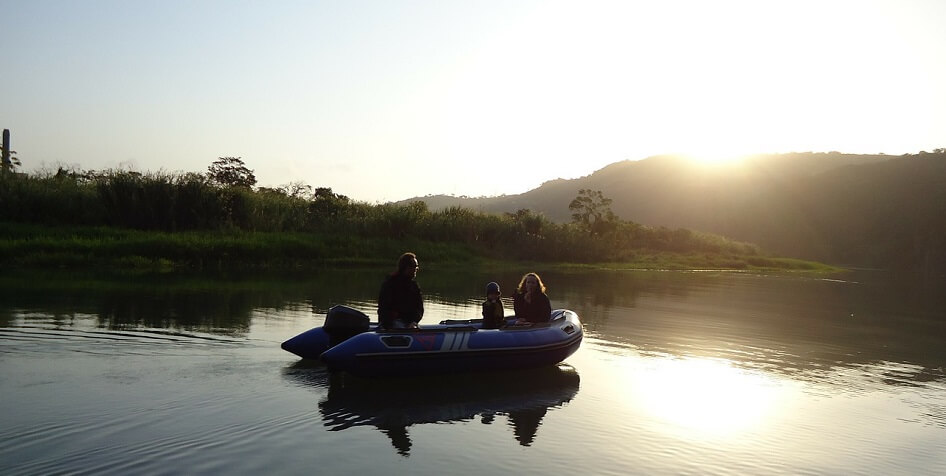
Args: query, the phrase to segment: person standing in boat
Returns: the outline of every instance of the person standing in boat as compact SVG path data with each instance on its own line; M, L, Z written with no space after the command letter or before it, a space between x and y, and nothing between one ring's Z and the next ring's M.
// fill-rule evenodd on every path
M497 329L505 326L505 315L501 297L500 288L497 282L489 282L486 287L486 295L487 299L482 304L482 312L483 320L482 329Z
M515 325L529 325L536 323L549 322L551 313L551 305L549 299L545 293L546 288L540 277L535 272L524 274L513 297L515 315L517 319Z
M380 327L388 329L416 328L424 313L423 298L419 287L415 279L419 268L416 254L407 251L398 258L397 269L386 278L381 287L378 300L378 313Z

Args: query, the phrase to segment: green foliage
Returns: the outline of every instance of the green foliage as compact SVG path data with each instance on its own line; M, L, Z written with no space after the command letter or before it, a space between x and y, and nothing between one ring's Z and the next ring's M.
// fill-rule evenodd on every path
M72 225L86 228L60 228L83 236L51 237L53 227L39 233L7 233L0 261L11 263L58 263L69 266L104 261L123 266L166 268L170 264L192 267L225 266L229 263L250 263L254 266L350 262L386 260L408 248L441 255L445 259L458 262L477 256L500 260L548 261L582 263L630 261L655 253L758 256L756 247L682 229L654 228L616 219L609 209L610 201L598 192L582 190L574 210L584 218L561 225L530 209L499 215L456 206L432 212L424 202L375 205L355 202L327 187L312 188L300 183L277 188L221 187L218 181L202 174L146 173L117 170L80 172L60 170L55 174L5 174L0 177L0 222L53 226Z
M15 172L17 168L22 166L21 162L17 156L16 157L17 152L12 150L7 153L1 145L0 148L0 154L3 154L4 160L0 167L3 173L10 172Z
M946 268L946 147L902 156L802 152L756 155L732 163L710 166L671 156L657 156L642 160L617 162L579 179L550 181L526 193L502 197L469 198L436 196L423 198L434 211L447 204L461 203L470 208L501 213L527 207L557 223L570 222L592 235L593 216L578 215L568 208L577 189L599 190L614 202L609 205L618 216L657 227L662 225L704 231L759 245L769 253L861 267L912 270L938 275ZM640 246L673 247L691 240L656 230ZM603 231L600 237L607 240L610 233L623 233L619 229ZM702 241L700 247L714 247Z
M311 227L317 227L324 226L338 221L344 218L351 205L350 200L346 196L334 193L331 188L325 187L318 187L312 195L311 201L307 204L307 221Z
M101 223L104 209L93 187L89 186L88 182L74 174L61 169L56 173L43 172L33 175L0 173L0 220L20 222L42 222L52 224L82 224Z
M520 236L527 236L538 237L542 236L544 230L547 230L551 224L544 216L528 209L518 209L515 213L507 214L507 218L511 219L514 225L516 234Z
M240 157L222 157L212 163L208 168L208 176L211 181L221 186L232 187L252 188L257 181L252 170L248 169Z
M572 214L572 221L588 233L592 235L598 235L611 230L617 221L617 217L611 209L612 200L605 197L600 190L580 189L577 197L572 200L568 207Z

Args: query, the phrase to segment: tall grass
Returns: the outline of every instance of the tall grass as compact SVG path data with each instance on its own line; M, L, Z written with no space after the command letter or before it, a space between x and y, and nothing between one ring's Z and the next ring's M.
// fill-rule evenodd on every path
M688 230L647 227L628 221L617 222L607 232L593 235L575 225L555 223L529 209L507 214L490 214L457 207L431 212L422 201L404 205L373 205L352 201L325 188L308 198L280 190L218 186L201 174L143 173L125 171L81 172L59 170L55 173L0 174L0 222L28 225L0 227L0 259L37 255L40 260L71 253L80 260L107 260L117 256L148 261L168 260L193 266L219 266L231 261L259 263L327 262L373 260L384 252L388 258L409 247L439 254L448 260L465 260L474 255L498 259L586 263L632 261L646 253L698 254L720 256L758 256L755 246ZM69 237L55 237L54 226L75 225ZM28 224L43 225L45 231L31 234Z

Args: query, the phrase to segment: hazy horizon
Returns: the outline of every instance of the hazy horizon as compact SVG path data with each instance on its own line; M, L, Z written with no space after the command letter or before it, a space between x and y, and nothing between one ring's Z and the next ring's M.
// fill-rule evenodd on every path
M6 21L0 128L11 129L12 145L27 171L64 164L89 169L125 167L143 171L203 171L219 156L241 156L263 187L298 181L331 188L358 201L383 202L428 195L493 196L526 192L549 180L585 176L611 163L664 154L687 154L711 159L736 155L801 151L899 155L942 147L946 141L946 62L946 1L802 1L782 5L747 1L602 2L376 2L242 2L0 1Z

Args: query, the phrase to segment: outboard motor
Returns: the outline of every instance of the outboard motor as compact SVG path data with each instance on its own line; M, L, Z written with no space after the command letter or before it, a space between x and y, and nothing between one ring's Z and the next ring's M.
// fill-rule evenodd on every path
M369 324L370 320L367 315L355 309L342 305L336 305L329 309L322 329L329 335L329 348L330 348L356 335L369 330Z

